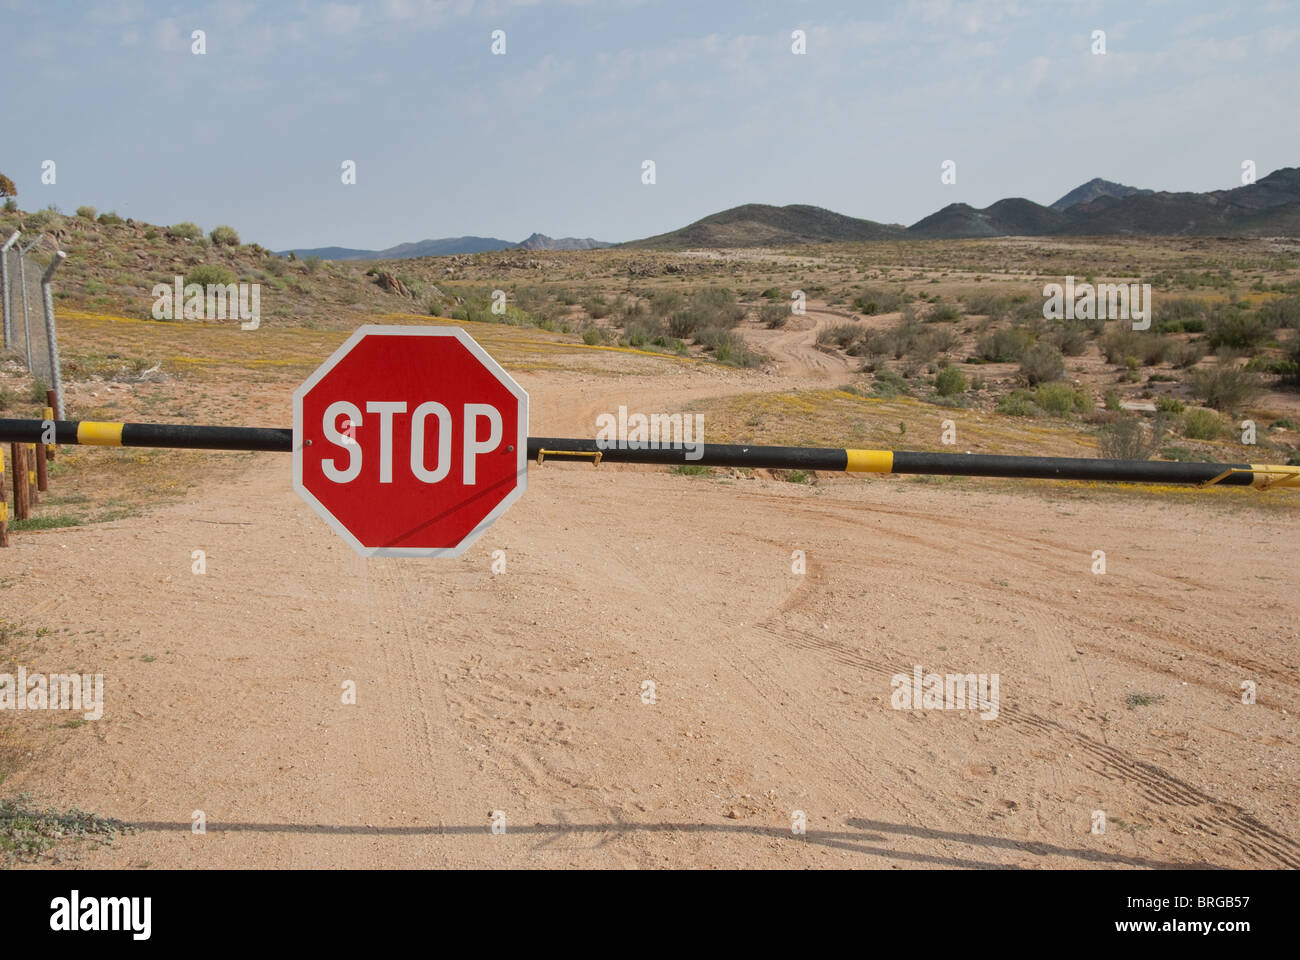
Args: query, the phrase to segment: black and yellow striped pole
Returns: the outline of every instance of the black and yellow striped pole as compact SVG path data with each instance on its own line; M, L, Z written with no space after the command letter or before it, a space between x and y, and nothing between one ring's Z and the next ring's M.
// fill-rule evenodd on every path
M701 444L689 450L660 444L657 449L636 449L602 444L592 439L560 438L529 438L528 453L530 460L585 460L599 462L814 470L878 474L913 474L1199 485L1251 486L1262 489L1280 486L1300 486L1300 466L1234 463L1191 463L1105 459L1041 457L721 444ZM111 446L292 452L292 429L275 428L82 421L54 421L54 443ZM0 442L41 442L43 422L38 420L0 419Z

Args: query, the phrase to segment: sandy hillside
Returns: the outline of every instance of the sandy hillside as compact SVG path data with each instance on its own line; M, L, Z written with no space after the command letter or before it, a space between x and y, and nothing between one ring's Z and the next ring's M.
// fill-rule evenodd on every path
M2 558L6 615L53 631L35 668L104 672L108 695L104 719L66 728L61 717L23 716L40 748L3 787L61 807L77 806L135 824L136 832L75 862L88 866L285 867L557 866L1300 867L1296 788L1300 618L1293 574L1300 562L1300 511L1250 509L1228 492L1186 501L1060 486L823 477L809 486L740 475L680 476L659 469L562 464L531 468L529 492L459 561L360 560L291 491L287 455L256 456L233 482L205 482L188 501L117 522L20 536ZM783 330L757 333L779 364L770 375L593 352L589 371L523 369L516 375L533 397L533 435L593 435L595 414L618 407L670 412L697 398L843 383L848 365L814 346L817 328L837 318L816 312ZM999 714L891 709L891 676L922 670L999 675ZM207 575L191 574L192 550L207 551ZM1258 703L1241 704L1243 680L1257 683ZM357 705L341 704L341 684L356 682ZM1093 550L1106 551L1107 573L1092 574ZM207 835L190 832L193 811L206 814ZM791 834L794 811L805 812L807 835ZM1096 810L1108 817L1105 834L1089 831ZM505 834L491 833L492 811L505 813ZM506 572L491 572L495 550L505 550ZM792 573L793 552L804 551L806 572Z

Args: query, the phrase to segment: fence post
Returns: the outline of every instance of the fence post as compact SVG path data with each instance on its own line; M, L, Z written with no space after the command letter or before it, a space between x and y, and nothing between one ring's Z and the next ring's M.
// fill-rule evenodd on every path
M8 504L5 477L3 445L0 445L0 547L9 547L8 528ZM0 252L0 256L7 255Z
M30 509L29 496L29 486L27 480L26 445L22 443L12 443L11 448L11 454L13 461L14 508L15 520L24 520L29 518Z
M20 231L14 231L0 250L0 299L0 315L3 321L2 338L4 342L0 345L6 349L12 346L12 313L10 301L10 290L8 264L8 251L17 241L20 235Z
M52 385L55 397L55 407L58 419L63 419L64 412L59 353L58 349L52 293L50 285L55 272L66 258L66 252L57 249L41 281L44 305L46 330L51 371Z
M19 248L19 283L22 294L23 319L27 370L31 373L33 366L30 326L29 307L25 277L25 270L26 254L43 239L43 233L25 247Z
M43 444L33 445L33 454L35 461L35 466L37 485L37 490L43 493L48 491L48 468L46 454L47 445ZM45 412L45 419L52 419L47 408Z

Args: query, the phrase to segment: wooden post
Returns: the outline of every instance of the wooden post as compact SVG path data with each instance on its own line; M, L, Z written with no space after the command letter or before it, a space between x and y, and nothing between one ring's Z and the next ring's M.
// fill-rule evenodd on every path
M57 408L57 394L55 390L51 389L46 391L46 397L47 407L45 417L50 420L54 420L54 412ZM55 459L57 444L48 444L46 447L46 459L52 461Z
M24 520L29 518L30 511L28 473L28 469L26 461L26 445L22 443L13 443L11 447L14 496L14 519L19 520Z
M38 492L48 492L48 470L46 452L47 444L34 445L33 450L36 468L35 472ZM47 409L47 420L49 418Z
M0 547L9 547L8 528L8 505L5 478L3 446L0 446Z

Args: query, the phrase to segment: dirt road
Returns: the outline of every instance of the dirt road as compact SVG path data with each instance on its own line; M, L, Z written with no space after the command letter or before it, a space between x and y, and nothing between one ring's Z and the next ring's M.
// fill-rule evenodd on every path
M62 807L74 805L135 824L138 831L78 861L91 866L787 866L1300 867L1296 804L1300 527L1293 515L1242 510L1225 499L1183 508L1152 498L1099 496L1082 490L825 478L818 485L570 464L533 467L528 494L459 561L360 560L291 492L287 457L263 454L234 483L206 483L189 502L109 524L20 536L2 559L6 615L52 633L37 668L104 673L105 717L70 727L62 716L24 716L45 747L3 786ZM520 373L534 401L534 435L593 435L594 413L618 407L673 411L689 398L842 379L845 362L814 347L817 315L764 343L782 362L773 376L678 363L658 376ZM997 711L894 709L892 678L920 671L998 676ZM1241 682L1254 681L1259 702L1242 704ZM205 550L206 574L192 574L192 551ZM1093 573L1095 550L1106 552L1106 573ZM356 704L341 702L345 683L355 683ZM191 831L198 810L207 833Z

